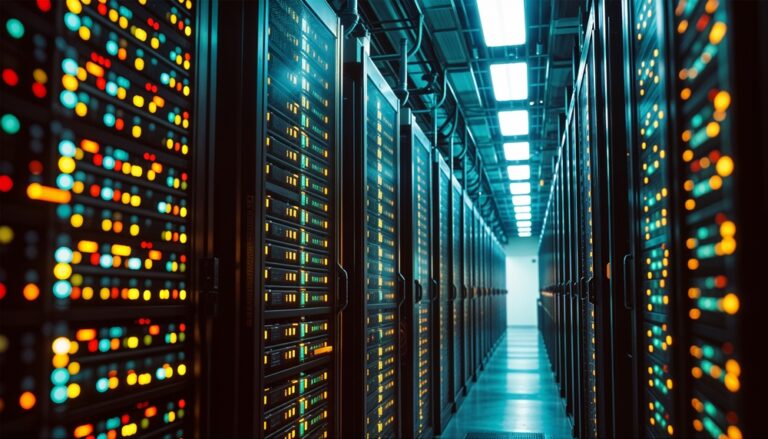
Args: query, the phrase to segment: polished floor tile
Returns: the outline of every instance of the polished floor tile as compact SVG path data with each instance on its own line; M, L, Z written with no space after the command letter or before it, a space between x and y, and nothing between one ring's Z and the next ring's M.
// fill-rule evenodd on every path
M547 439L571 438L571 428L565 413L538 330L534 327L514 327L509 329L483 371L479 374L478 379L456 414L452 418L441 437L463 439L466 433L474 431L519 432L537 432L544 433Z

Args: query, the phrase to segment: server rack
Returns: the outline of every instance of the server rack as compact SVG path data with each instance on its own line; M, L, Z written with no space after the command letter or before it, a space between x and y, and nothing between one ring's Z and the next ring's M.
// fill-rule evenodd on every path
M403 421L408 436L417 437L430 436L434 429L434 408L433 393L436 389L436 369L433 365L433 351L439 351L440 341L435 342L434 321L440 321L440 315L435 316L432 311L434 299L437 292L431 281L432 247L432 181L432 146L408 109L401 113L400 135L401 145L400 199L402 217L401 234L404 238L401 242L401 271L406 283L405 288L406 297L401 316L402 327L409 336L403 347L404 366L402 383Z
M473 356L474 342L472 338L473 334L472 330L474 323L473 312L472 287L473 283L472 272L473 265L472 261L473 241L473 205L467 192L463 193L464 201L462 219L463 217L463 235L464 265L463 272L464 276L463 283L465 291L465 299L463 304L464 318L462 332L464 341L463 352L464 366L462 380L468 392L471 385L473 370Z
M433 231L436 235L433 243L432 260L433 273L437 275L438 307L432 307L438 317L438 323L433 325L433 345L440 349L433 349L433 370L438 372L435 375L436 381L433 401L435 409L435 433L439 435L446 425L451 415L454 393L452 376L456 352L453 334L453 312L455 296L451 274L452 244L451 240L452 222L451 199L452 190L451 177L451 170L439 152L435 151L432 169L433 206L432 217Z
M344 77L346 129L344 152L344 180L350 202L344 208L343 229L347 231L343 243L342 263L350 272L348 312L343 316L343 340L348 371L343 386L343 437L383 437L400 435L400 355L400 308L405 298L399 260L400 212L399 193L399 101L369 58L355 48L348 52L362 57L345 64Z
M453 299L450 303L451 307L451 337L453 350L452 373L452 400L456 411L467 391L465 384L466 368L465 357L466 353L465 348L466 339L464 335L465 325L465 307L466 289L464 277L465 266L463 262L465 253L464 228L463 221L464 201L463 191L457 177L451 172L451 196L450 200L451 218L451 286Z
M199 195L206 188L200 169L207 124L205 118L208 47L197 38L208 33L211 5L158 1L150 8L138 3L39 2L3 2L0 6L2 57L0 162L0 328L3 345L0 354L3 433L8 436L162 435L194 435L198 425L191 414L199 410L196 342L195 258L201 228Z
M218 121L215 156L213 254L220 260L220 293L212 333L213 377L211 391L212 418L217 430L207 434L261 437L325 437L338 434L338 307L342 305L337 280L338 242L340 107L341 44L339 20L327 3L317 0L276 0L265 2L221 2L220 25L228 30L219 38L221 70L232 74L220 83L217 104L221 114L236 113Z

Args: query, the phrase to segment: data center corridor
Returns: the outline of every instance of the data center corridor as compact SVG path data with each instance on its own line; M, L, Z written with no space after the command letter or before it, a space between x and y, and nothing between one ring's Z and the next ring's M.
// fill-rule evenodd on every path
M563 439L572 437L570 424L565 414L563 405L538 328L534 327L509 327L463 403L442 434L442 438L464 438L468 433L487 432L541 433L548 439Z
M434 439L688 438L735 439L768 437L764 336L768 294L764 294L768 198L768 0L0 0L0 438L103 439ZM520 309L530 321L517 324Z

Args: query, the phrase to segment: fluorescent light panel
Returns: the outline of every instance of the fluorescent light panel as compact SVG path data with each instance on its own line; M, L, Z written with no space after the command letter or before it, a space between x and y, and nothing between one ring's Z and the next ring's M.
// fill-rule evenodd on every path
M515 62L517 63L495 64L490 65L490 71L495 99L499 101L523 100L528 98L528 87L527 66L527 62Z
M517 182L513 183L510 183L510 190L511 194L515 195L519 195L530 194L531 190L530 183L528 182Z
M509 161L515 161L530 160L530 147L529 142L511 142L509 143L504 143L503 146L505 159Z
M498 113L498 117L501 133L504 136L508 136L529 135L529 125L528 110L510 110L508 111L501 111Z
M520 45L526 43L526 32L524 0L477 0L479 14L485 42L488 47L496 47L503 46Z
M532 227L532 222L530 221L517 221L516 225L517 225L518 228Z
M531 198L530 195L513 195L512 198L513 205L518 206L530 206L531 202Z
M531 220L532 218L532 214L530 213L519 213L515 214L515 219L518 220Z
M530 179L530 165L509 165L508 168L508 175L510 180L526 180ZM530 184L528 184L528 192L530 192Z
M531 211L531 206L514 206L514 212L517 213L530 213Z

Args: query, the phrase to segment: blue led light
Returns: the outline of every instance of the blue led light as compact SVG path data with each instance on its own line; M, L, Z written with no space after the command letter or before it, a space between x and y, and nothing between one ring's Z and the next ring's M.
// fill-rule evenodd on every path
M55 385L63 385L70 379L70 375L67 369L63 368L56 368L51 374L51 382Z
M109 384L108 386L109 381L107 378L103 377L99 379L98 379L96 383L96 389L99 393L103 393L109 390Z
M103 254L100 258L100 264L102 268L110 268L112 265L113 259L111 255L107 254Z
M140 270L141 268L141 259L139 258L129 258L127 264L128 268L132 270Z
M57 178L57 185L60 189L64 190L68 190L72 188L73 186L74 181L73 177L69 174L60 174Z
M64 16L64 22L68 29L74 32L79 30L81 24L81 20L77 15L70 12L67 12Z
M55 386L51 391L51 399L54 403L61 404L67 400L67 394L66 387L62 386Z
M107 169L113 169L115 166L115 160L111 157L106 155L103 159L103 166Z
M165 213L166 205L167 204L163 201L159 201L157 206L158 210L158 212L163 213Z
M106 201L108 201L112 199L114 195L114 192L112 188L108 187L103 187L101 193L101 198Z
M103 117L103 121L106 126L109 127L113 127L115 124L116 120L114 115L110 113L105 113Z
M115 56L117 55L119 48L118 43L113 40L111 40L106 43L106 49L109 54Z
M77 98L76 94L69 90L65 90L60 93L60 100L62 104L65 108L73 109L77 103Z
M63 156L68 157L74 157L76 152L76 148L74 143L71 141L67 139L60 141L58 149L59 149L59 153Z
M161 367L156 370L156 376L158 380L163 380L166 378L166 374L165 369Z
M116 83L115 83L111 81L108 81L105 87L105 90L108 94L112 96L116 96L118 91L118 87Z
M102 352L108 352L110 349L110 341L107 339L101 339L99 342L99 351Z
M61 280L54 283L53 288L53 292L54 296L60 299L64 299L69 297L71 293L72 288L70 282Z
M78 65L76 61L70 58L66 58L62 60L62 70L67 74L74 76L76 76L78 71Z
M56 250L54 257L56 261L62 263L70 263L72 260L73 254L72 250L66 247L61 247Z

